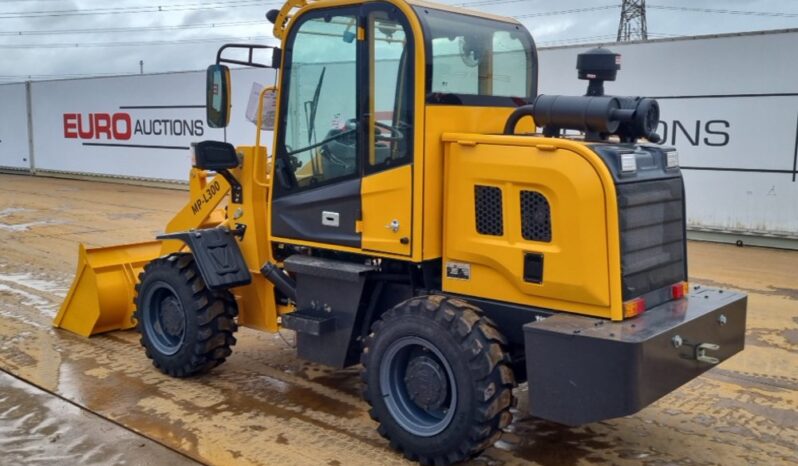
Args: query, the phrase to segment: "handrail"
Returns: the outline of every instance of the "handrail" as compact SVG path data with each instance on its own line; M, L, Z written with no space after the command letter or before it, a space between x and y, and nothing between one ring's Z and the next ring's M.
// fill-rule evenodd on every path
M283 34L288 22L291 17L290 15L294 9L300 9L308 4L312 0L288 0L280 9L275 19L274 23L273 34L275 38L282 39Z
M223 45L218 49L216 59L216 64L227 63L259 68L275 68L275 56L277 56L279 61L279 48L275 46L271 46L256 44L243 44L229 43ZM253 61L253 55L256 49L272 49L272 65L267 65ZM246 61L225 58L221 57L224 51L231 48L238 49L244 49L248 50L248 60Z

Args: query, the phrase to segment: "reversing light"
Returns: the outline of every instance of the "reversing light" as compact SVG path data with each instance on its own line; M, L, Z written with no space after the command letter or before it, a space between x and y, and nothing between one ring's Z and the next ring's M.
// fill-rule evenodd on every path
M636 316L644 312L646 305L644 298L640 297L627 301L623 302L624 318L628 318Z
M672 285L671 290L671 294L673 299L680 299L684 297L688 294L689 290L689 285L687 281L683 281Z
M637 164L636 155L633 153L625 153L621 155L621 171L624 173L632 173L636 172L637 168Z
M666 152L666 168L670 169L673 168L677 168L679 165L678 151L673 150Z

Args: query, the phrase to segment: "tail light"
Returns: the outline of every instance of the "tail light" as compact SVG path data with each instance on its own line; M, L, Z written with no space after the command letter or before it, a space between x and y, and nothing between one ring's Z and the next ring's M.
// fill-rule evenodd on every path
M680 299L684 297L688 294L689 290L689 285L687 281L683 281L672 285L671 290L671 295L673 299Z
M640 314L645 311L646 305L645 300L641 297L633 299L623 303L624 318L628 318L636 316Z

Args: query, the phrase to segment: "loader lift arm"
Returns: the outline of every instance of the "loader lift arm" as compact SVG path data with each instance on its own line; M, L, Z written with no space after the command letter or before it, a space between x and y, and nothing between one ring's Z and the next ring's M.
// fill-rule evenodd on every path
M135 287L144 265L158 257L181 251L186 247L184 243L169 237L162 240L94 248L80 243L76 275L71 287L54 320L55 326L86 337L100 333L133 328L137 325L133 318ZM218 206L232 188L229 183L222 175L209 178L204 170L192 168L189 180L189 201L172 219L165 228L166 234L197 229L216 227L225 222L225 211Z

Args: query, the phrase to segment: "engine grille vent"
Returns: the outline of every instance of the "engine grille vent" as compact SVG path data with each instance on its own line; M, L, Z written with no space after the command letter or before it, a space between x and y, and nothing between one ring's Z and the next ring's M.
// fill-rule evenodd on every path
M551 226L550 207L546 198L538 192L532 191L521 191L520 195L521 207L522 229L522 235L525 240L539 241L544 242L550 242L552 235Z
M503 232L502 193L500 188L488 186L475 185L475 205L476 229L479 234L487 235L502 236Z
M617 185L621 241L621 248L623 299L628 300L686 279L685 239L684 234L685 224L684 213L683 187L681 178L666 179L623 184Z

